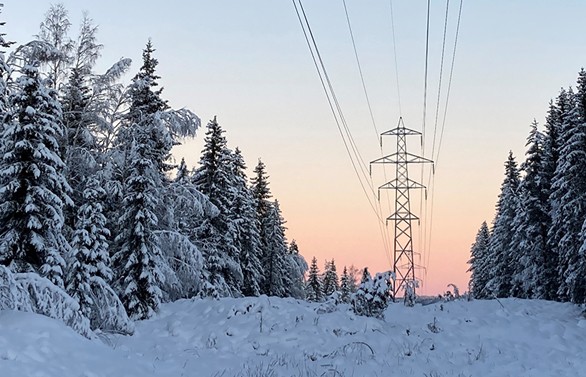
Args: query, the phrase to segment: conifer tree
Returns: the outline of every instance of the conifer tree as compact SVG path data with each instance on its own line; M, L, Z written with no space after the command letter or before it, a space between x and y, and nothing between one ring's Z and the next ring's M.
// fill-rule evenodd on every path
M241 290L243 277L240 262L239 250L236 245L234 230L230 212L233 202L232 194L234 179L233 171L231 169L231 152L227 147L227 143L224 132L215 117L207 126L204 148L200 160L200 166L194 173L193 181L197 189L209 198L210 202L217 207L219 211L218 215L210 219L206 219L198 236L198 245L204 254L206 276L205 280L212 285L207 286L208 295L217 296L237 295Z
M270 191L268 179L269 177L266 172L266 165L259 159L254 171L254 175L251 179L251 190L256 209L256 215L259 226L259 236L261 252L261 264L265 271L263 271L264 279L266 280L268 266L265 261L269 260L268 247L269 238L267 233L268 231L266 227L268 223L266 220L271 210L272 205L270 200L272 196ZM261 294L270 294L265 289L269 286L264 283L261 286Z
M562 124L560 138L563 142L561 146L558 164L553 179L550 199L552 203L552 222L549 233L552 249L557 255L558 288L557 293L559 299L563 301L570 300L574 301L580 299L581 294L574 290L576 276L573 271L579 257L580 241L583 220L586 216L586 179L583 173L586 169L586 124L581 122L579 109L576 103L577 97L571 89L567 92L566 107L561 114Z
M2 132L2 152L0 162L0 262L9 266L16 272L37 271L60 287L64 286L63 278L65 265L64 255L69 250L69 246L62 233L63 223L63 206L72 203L68 195L70 188L63 174L64 165L59 153L58 139L63 135L62 110L55 91L47 88L40 78L37 66L32 64L25 64L17 81L17 90L10 98L11 112L7 114Z
M365 267L363 270L360 282L360 284L362 284L366 282L371 281L372 279L370 272L368 271L368 267Z
M113 262L118 278L117 284L121 298L131 319L146 319L157 311L162 299L161 287L164 282L162 255L159 238L155 232L160 228L157 210L167 167L166 162L172 143L167 134L160 113L166 109L166 102L160 98L160 90L156 90L158 76L155 75L156 60L152 56L152 45L149 41L143 53L143 65L133 80L129 90L131 106L125 119L125 124L118 136L118 146L124 153L123 175L120 177L125 195L121 204L116 241L118 249L114 255Z
M306 298L308 301L317 302L321 301L323 298L323 293L322 284L319 275L319 268L317 263L317 259L313 256L309 270L308 275L306 286Z
M515 297L529 298L534 297L544 298L543 282L546 277L543 273L543 269L546 251L547 233L550 221L547 205L549 189L545 177L543 155L544 136L537 130L537 122L533 121L527 143L528 149L526 153L526 160L521 167L525 175L519 186L519 192L518 209L514 220L511 225L514 231L512 242L510 248L513 253L513 283L511 295Z
M230 157L232 179L233 195L230 211L230 220L234 227L236 247L239 249L240 265L243 274L242 289L242 293L246 296L258 296L260 293L260 289L263 273L263 269L260 262L261 254L261 250L259 234L259 223L256 216L256 210L254 201L250 189L247 187L246 166L240 150L237 147L234 152Z
M566 90L562 89L555 102L550 101L548 113L546 118L543 151L543 183L546 190L544 194L548 195L548 199L546 203L546 208L548 215L548 228L546 241L543 267L541 268L543 298L553 300L558 298L557 290L560 283L557 268L558 261L557 246L559 242L558 233L552 230L554 213L553 206L557 204L552 195L552 186L556 170L558 169L560 153L563 141L561 138L562 134L562 115L568 111L569 104Z
M512 263L514 259L510 249L513 237L513 231L511 228L518 206L517 202L518 198L518 190L520 179L518 166L511 151L505 164L505 178L501 186L501 191L496 208L496 215L493 224L492 234L490 238L489 249L490 258L492 265L490 269L489 280L487 284L488 294L492 296L501 297L507 297L511 294L513 273L512 268Z
M72 257L73 262L69 270L69 276L67 284L67 291L80 305L82 313L88 318L92 317L91 311L93 304L91 284L98 279L107 284L112 278L112 272L110 264L109 246L107 240L110 234L106 226L107 222L103 212L103 207L102 203L106 195L105 191L100 185L100 181L93 175L87 181L83 194L84 201L77 211L77 220L75 226L74 235L71 243Z
M334 260L328 261L326 261L324 274L323 281L323 291L325 296L328 296L335 292L339 290L339 286L338 277Z
M175 182L184 182L188 180L190 175L184 158L182 158L180 163L178 167L177 166L177 171L175 179Z
M159 224L155 211L158 203L158 190L160 179L157 168L148 156L149 143L148 132L138 133L130 151L130 168L129 175L125 182L125 195L122 205L123 210L120 220L120 227L121 231L116 240L120 246L118 251L114 256L113 264L117 267L118 284L120 288L121 298L130 317L134 319L145 319L150 317L157 311L162 299L162 292L160 288L165 281L161 269L162 254L158 237L154 234ZM150 124L141 122L140 127L144 127L147 132Z
M285 234L284 222L278 201L275 201L270 208L268 215L265 219L263 226L265 230L266 242L265 247L266 247L262 262L265 267L264 276L261 287L263 292L270 296L275 296L284 297L290 295L291 278L288 273L286 257L287 249Z
M347 304L350 300L351 294L353 293L351 290L350 276L348 275L348 271L346 266L344 266L343 272L341 278L340 288L341 296L341 301Z
M483 222L478 232L474 243L471 249L471 258L468 262L470 265L469 272L471 272L471 292L473 297L481 299L484 298L489 298L486 287L489 277L489 270L492 266L492 260L490 259L489 250L490 234L486 222Z

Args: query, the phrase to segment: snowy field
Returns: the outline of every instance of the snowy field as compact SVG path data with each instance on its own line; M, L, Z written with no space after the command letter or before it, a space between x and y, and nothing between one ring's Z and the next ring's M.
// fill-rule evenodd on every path
M192 376L240 376L244 377L299 376L418 376L425 377L460 376L586 376L586 321L578 306L551 302L512 299L484 301L457 301L410 308L395 303L386 310L384 320L354 316L345 306L332 307L326 304L311 304L290 299L263 298L207 300L186 300L164 305L159 315L150 320L138 322L134 336L100 335L95 341L83 338L58 321L31 313L0 311L0 376L5 377Z

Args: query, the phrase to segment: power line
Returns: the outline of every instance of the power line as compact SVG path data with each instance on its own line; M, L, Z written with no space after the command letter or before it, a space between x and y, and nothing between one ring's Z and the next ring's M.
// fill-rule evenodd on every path
M463 0L460 0L456 31L455 36L452 58L449 78L445 104L444 107L444 111L442 125L438 147L436 162L439 157L441 147L444 133L446 119L448 107L449 99L451 91L451 87L453 75L456 52L458 40L463 3Z
M364 163L358 151L344 117L339 103L328 75L318 47L301 0L299 0L299 6L292 0L295 10L313 61L335 122L343 142L346 151L349 157L354 171L359 181L361 187L368 201L370 206L379 220L379 229L384 242L384 232L383 227L384 221L372 202L355 162L355 158L362 163L361 167L363 175L366 176L363 167ZM369 187L374 194L374 189L371 182ZM344 130L346 133L346 137L344 136ZM353 151L354 157L352 155Z
M330 79L326 69L310 25L301 0L298 0L311 40L316 52L324 77L329 89L329 93L330 93L339 115L340 120L349 142L351 148L357 161L364 178L368 181L368 176L366 173L366 165L356 145L353 137L350 131L344 116ZM374 195L375 192L371 182L369 187Z
M442 124L438 146L437 154L435 159L436 167L439 159L445 126L450 94L454 68L454 65L457 47L463 4L463 0L460 0L457 23L455 35L453 51L447 90L443 116ZM430 245L432 236L433 220L434 201L435 185L435 175L432 176L431 191L431 212L430 223L429 240L428 244ZM427 256L430 258L430 255Z
M431 158L433 159L435 152L437 129L439 117L440 103L441 99L444 62L447 30L449 15L449 8L450 0L446 0L446 7L443 31L442 46L440 64L440 69L438 82L437 101L436 105L434 126L431 153ZM428 243L431 237L431 225L433 213L433 199L431 202L431 212L429 221L430 225L430 231L429 240L427 234L427 221L425 223L424 238L425 246L423 252L424 265L426 265L426 261L429 255L429 249L430 245ZM428 187L431 183L433 171L429 170ZM425 213L425 218L427 219L427 210L428 206L426 206ZM432 186L432 193L434 188Z
M425 56L424 86L423 103L423 115L422 132L423 136L422 139L422 143L423 155L425 155L425 139L426 123L427 101L428 72L429 50L429 43L430 21L430 0L427 0L427 12L426 33Z
M434 128L431 157L433 158L435 151L436 138L437 128L439 116L440 103L442 83L444 62L447 29L448 23L449 10L449 6L450 0L446 0L446 6L444 26L443 34L442 47L439 78L438 87L437 100L435 116Z
M424 85L423 102L423 110L422 131L421 142L422 156L425 156L426 127L427 107L427 98L428 76L429 48L430 19L430 0L428 0L427 3L426 30L425 55ZM426 234L421 235L421 225L418 232L418 237L419 245L422 245L423 250L425 250L425 246ZM423 196L420 196L419 213L423 213ZM420 181L424 183L424 167L422 164L420 175ZM426 213L424 219L424 226L426 219ZM427 205L425 207L427 210Z
M370 116L376 135L377 142L379 137L379 132L377 128L375 119L373 113L364 77L362 68L356 46L354 35L351 24L349 14L347 7L346 0L343 0L343 4L347 23L348 26L354 53L355 57L361 80L363 90L366 100L370 115Z
M353 31L348 9L347 7L346 0L343 0L343 4L347 23L349 32L351 39L354 54L362 85L363 91L366 101L370 116L371 121L374 129L377 143L380 135L376 123L371 104L362 68L361 62L359 56ZM389 254L390 241L386 231L384 232L385 250ZM378 209L382 216L382 209L380 203L380 197L378 201ZM386 169L383 169L384 179L387 180ZM383 152L382 145L380 145L380 149L381 157L383 156ZM389 208L390 206L390 199L387 193L387 197ZM370 177L371 181L373 179Z

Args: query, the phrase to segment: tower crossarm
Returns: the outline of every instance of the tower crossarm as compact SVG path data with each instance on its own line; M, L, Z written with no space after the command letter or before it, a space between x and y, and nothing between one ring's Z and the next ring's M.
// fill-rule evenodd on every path
M381 138L383 136L421 136L422 134L421 132L407 128L403 127L399 127L386 131L381 134Z
M427 198L427 187L419 183L408 178L404 179L398 179L396 178L378 187L378 200L380 200L380 191L385 189L394 190L401 190L422 189L425 191L425 195Z
M371 160L370 164L381 164L390 163L394 164L411 163L433 163L433 161L429 159L406 152L400 153L396 152L391 154L372 161Z

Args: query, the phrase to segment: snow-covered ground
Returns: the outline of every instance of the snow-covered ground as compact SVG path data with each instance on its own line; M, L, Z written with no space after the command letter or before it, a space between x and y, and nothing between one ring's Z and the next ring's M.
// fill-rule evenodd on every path
M384 320L355 316L343 306L335 307L286 299L261 297L253 298L210 300L186 300L164 305L159 315L150 320L137 323L134 336L102 335L94 341L84 338L56 320L30 313L0 311L0 377L65 377L222 376L263 377L280 376L419 376L423 377L456 376L586 376L586 320L577 306L552 302L509 299L497 301L459 301L407 308L400 304L393 304L387 309Z

